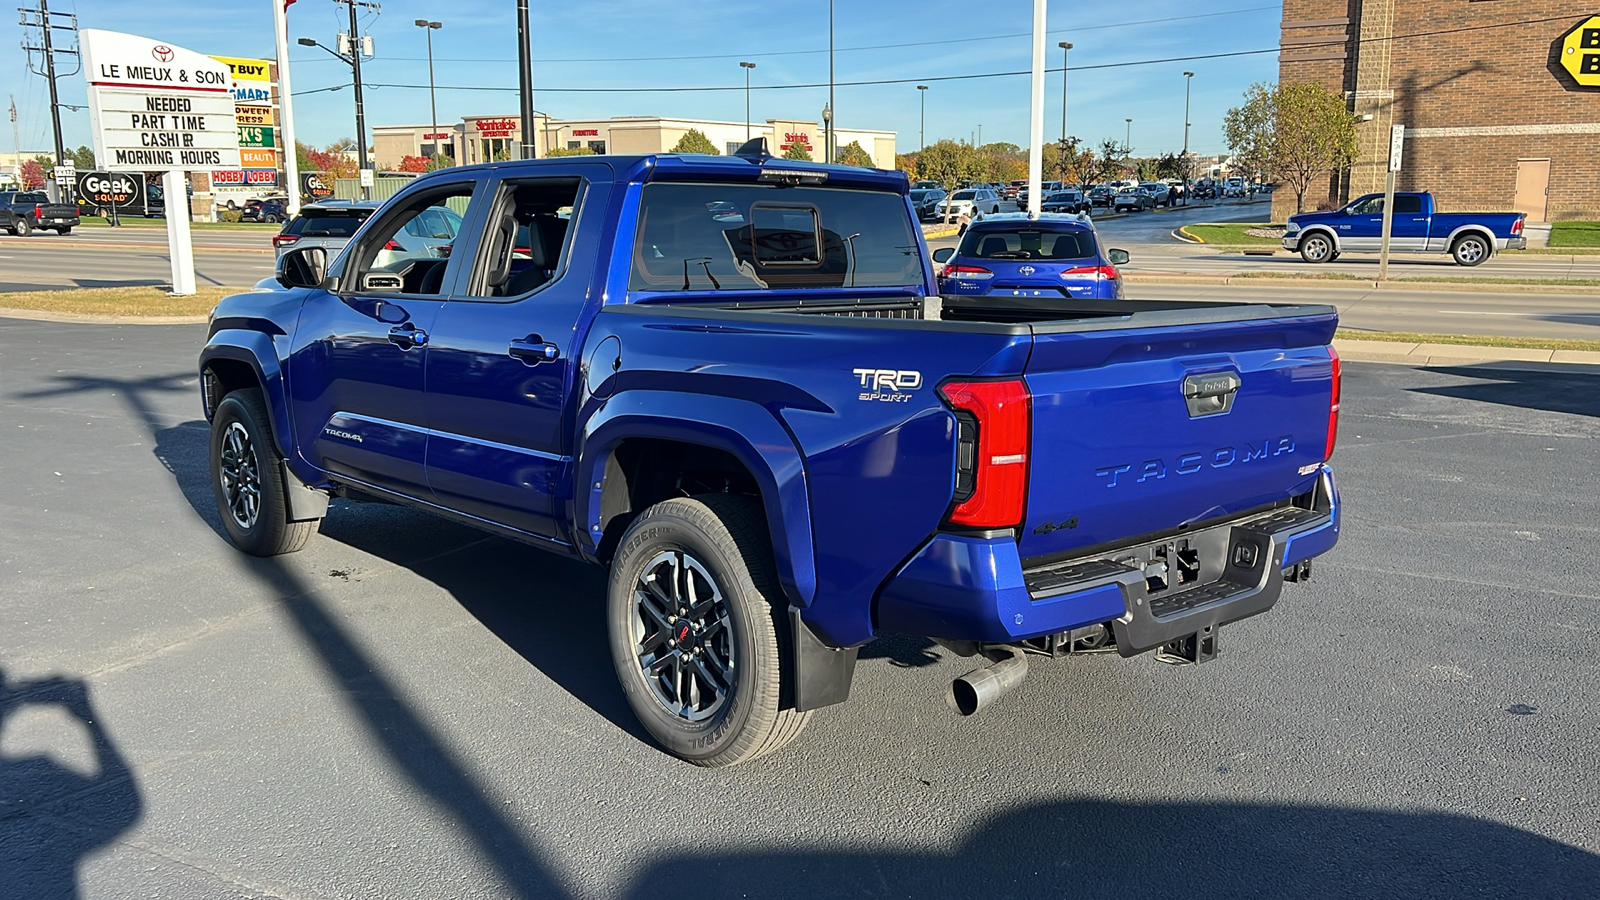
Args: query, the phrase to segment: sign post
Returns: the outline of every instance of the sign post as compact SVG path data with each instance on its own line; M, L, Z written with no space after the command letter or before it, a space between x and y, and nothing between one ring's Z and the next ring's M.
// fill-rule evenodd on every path
M1401 168L1404 140L1404 125L1397 124L1392 127L1390 152L1382 217L1379 273L1378 281L1386 281L1390 251L1393 217L1394 198L1396 186L1396 174Z
M240 167L240 153L228 65L202 54L144 37L95 29L80 31L80 47L88 91L92 138L96 155L109 172L163 171L164 198L174 294L194 294L195 281L186 172Z

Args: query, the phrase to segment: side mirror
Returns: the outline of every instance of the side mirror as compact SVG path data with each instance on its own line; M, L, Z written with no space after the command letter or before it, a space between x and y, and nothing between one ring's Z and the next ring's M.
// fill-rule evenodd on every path
M933 251L932 258L934 262L942 264L947 262L955 255L955 248L949 247L942 247Z
M1118 249L1109 249L1107 252L1107 258L1110 263L1118 266L1127 264L1130 260L1130 255L1126 250Z
M279 283L288 288L317 288L322 286L326 276L327 254L326 249L321 247L309 247L289 251L278 260L276 279Z

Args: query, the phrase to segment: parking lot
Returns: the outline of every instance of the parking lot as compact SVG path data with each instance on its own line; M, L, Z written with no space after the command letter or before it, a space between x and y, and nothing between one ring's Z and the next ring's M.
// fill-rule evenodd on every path
M603 573L398 507L339 502L305 551L272 561L244 557L226 544L211 500L194 360L205 327L80 325L0 319L0 574L0 897L505 897L1127 896L1584 897L1600 879L1600 773L1590 757L1600 710L1594 662L1600 415L1597 377L1552 371L1347 364L1338 468L1346 513L1340 545L1270 613L1224 629L1220 660L1191 668L1097 656L1038 662L1019 691L969 721L948 712L941 692L971 665L923 641L887 636L865 649L849 704L824 710L787 750L734 770L697 770L657 751L634 722L613 677L602 628Z

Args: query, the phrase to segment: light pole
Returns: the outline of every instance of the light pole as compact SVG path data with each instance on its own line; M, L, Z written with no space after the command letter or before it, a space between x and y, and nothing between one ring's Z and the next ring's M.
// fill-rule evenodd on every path
M832 163L833 158L832 112L834 105L834 5L833 0L829 0L829 96L825 114L825 162Z
M1130 118L1126 118L1125 121L1127 124L1125 138L1124 152L1126 156L1131 158L1131 122L1134 121Z
M431 161L437 164L437 156L441 155L438 141L437 116L433 61L431 45L431 32L442 27L442 23L425 19L418 19L413 23L418 27L424 29L427 37L429 68L430 109L432 116L432 129L430 133L430 138L433 142L434 153Z
M1180 158L1181 169L1184 185L1184 205L1187 206L1189 188L1188 153L1190 121L1190 94L1194 73L1186 70L1183 74L1185 78L1185 117L1183 148Z
M1068 63L1068 52L1075 46L1070 42L1058 42L1058 46L1063 50L1063 85L1061 139L1062 147L1064 153L1066 148L1068 99L1067 95L1068 81L1067 67Z
M746 90L746 126L747 133L746 137L747 143L751 138L750 86L751 71L757 66L754 62L740 61L739 66L745 70Z
M921 101L921 109L919 129L919 151L925 148L925 126L926 92L930 87L927 85L916 85Z
M356 31L355 3L351 3L351 54L347 56L325 46L310 38L300 38L296 42L303 46L319 47L352 67L355 100L356 140L359 170L364 171L368 169L368 159L365 140L365 130L360 63L361 46ZM370 199L370 192L366 186L361 186L362 200Z
M824 107L822 114L824 126L825 156L825 162L831 162L831 149L829 144L831 144L833 115L831 104Z

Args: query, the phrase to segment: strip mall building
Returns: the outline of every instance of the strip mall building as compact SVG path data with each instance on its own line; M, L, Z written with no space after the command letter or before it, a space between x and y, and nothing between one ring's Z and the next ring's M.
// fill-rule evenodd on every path
M729 154L749 137L764 136L775 153L781 153L795 143L806 149L817 161L823 158L823 137L819 122L775 119L754 123L648 117L623 117L589 120L560 120L536 114L534 125L536 155L541 158L556 150L588 149L596 153L633 154L670 152L690 130L700 130L721 153ZM379 169L396 169L404 156L426 156L442 150L463 165L518 157L521 126L520 116L469 116L457 123L441 124L436 132L431 125L380 126L373 129L375 162ZM879 168L895 168L895 132L838 128L833 135L836 149L857 142Z
M1392 124L1405 125L1405 144L1399 190L1432 190L1443 210L1519 210L1535 221L1600 217L1600 0L1522 0L1513 3L1472 0L1283 0L1280 81L1315 81L1344 94L1351 111L1359 117L1360 155L1355 165L1329 183L1327 200L1339 206L1356 196L1384 190ZM1274 196L1275 221L1294 212L1293 192L1281 191ZM1305 201L1314 209L1323 199L1315 186Z

